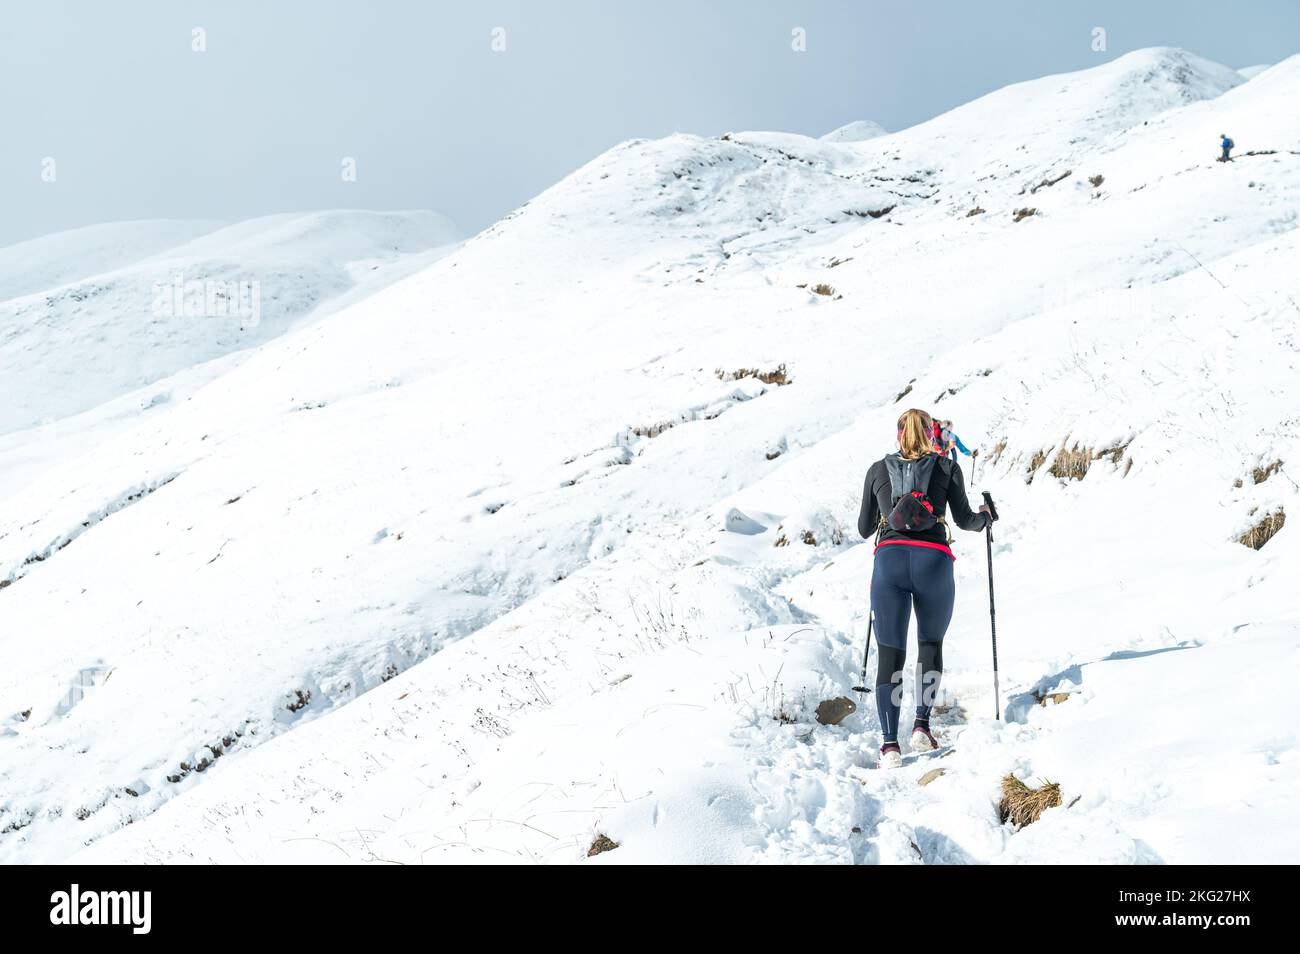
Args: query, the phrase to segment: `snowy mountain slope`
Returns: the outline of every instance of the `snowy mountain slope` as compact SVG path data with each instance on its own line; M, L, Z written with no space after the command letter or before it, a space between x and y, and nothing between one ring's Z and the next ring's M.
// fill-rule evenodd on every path
M169 262L175 259L244 254L250 257L317 257L351 263L360 263L456 243L460 238L455 227L445 216L427 211L397 212L378 212L363 210L326 210L309 213L284 213L251 219L196 238L189 242L155 257Z
M1150 118L1217 97L1246 82L1237 72L1175 48L1154 48L1132 52L1093 69L1047 77L1008 86L903 132L875 139L856 147L875 168L872 175L927 174L946 187L941 203L996 194L1006 197L1026 191L1072 168L1081 156L1138 128Z
M642 257L645 281L693 281L723 269L749 268L755 255L785 258L798 246L821 248L841 234L879 235L859 228L874 219L912 224L944 222L972 208L967 198L997 200L998 214L1026 204L1023 195L1050 173L1070 169L1074 161L1111 144L1153 117L1212 98L1245 82L1236 72L1179 50L1160 48L1132 53L1094 69L1015 84L908 130L859 143L831 143L785 133L737 132L713 141L678 134L659 141L630 141L598 158L476 239L466 250L467 257L516 255L521 246L543 242L560 246L535 262L538 275L572 245L566 264L575 269L603 269L632 255ZM594 227L614 234L604 245L589 240Z
M0 498L19 493L63 468L75 466L75 461L95 448L134 430L141 422L162 414L169 405L186 401L207 384L237 365L246 356L246 352L235 352L179 371L147 387L130 392L83 413L43 424L37 428L0 435Z
M820 137L822 141L837 142L857 142L888 135L888 131L878 123L868 120L858 120L843 125Z
M1284 467L1255 486L1248 474L1272 454L1295 455L1295 431L1274 421L1279 391L1297 372L1296 278L1276 268L1300 247L1293 235L1224 261L1222 278L1253 299L1247 306L1197 272L1141 292L1107 295L1029 318L943 356L916 386L933 393L972 368L991 371L946 400L954 417L1005 448L978 480L1003 502L996 551L1005 722L993 718L980 538L959 535L959 611L946 643L948 699L940 733L956 741L952 756L915 760L898 774L866 768L878 741L873 716L856 715L836 729L815 724L812 708L856 683L871 549L826 533L853 512L855 483L898 412L892 401L711 510L651 533L338 712L259 749L200 788L77 857L86 861L580 861L597 831L621 843L608 862L1284 862L1300 834L1289 807L1300 792L1294 719L1285 689L1300 642L1300 608L1293 591L1300 539L1283 531L1258 554L1233 542L1253 504L1299 505L1300 488ZM1070 804L1020 833L998 823L997 782L1006 772L1061 781ZM1081 444L1102 452L1079 482L1047 473L1053 450ZM726 532L723 516L734 504L766 526L757 536ZM1114 515L1156 499L1158 530ZM1227 685L1248 687L1230 710L1207 702ZM1033 694L1071 693L1060 705L1039 706ZM936 766L945 774L923 789L917 777Z
M221 227L223 223L216 221L144 220L101 224L47 235L0 248L0 301L22 296L61 286L96 275L118 270Z
M968 117L847 146L770 133L629 143L605 154L427 271L267 344L192 396L115 431L110 440L0 503L0 575L4 622L0 712L16 713L0 737L1 855L55 859L184 793L167 817L230 807L221 778L245 792L275 792L300 750L318 772L320 731L339 738L340 779L360 777L370 728L395 738L388 714L398 673L440 649L419 671L448 702L433 717L453 748L431 755L428 735L411 740L410 759L450 765L497 739L491 720L600 682L601 668L667 640L664 607L700 608L712 633L733 633L807 621L766 559L804 555L803 528L821 541L852 520L864 459L863 409L887 419L909 379L918 402L976 393L992 363L965 363L926 394L934 362L1054 304L1183 275L1205 286L1207 265L1285 231L1300 179L1281 153L1223 167L1210 163L1195 105L1178 107L1156 136L1140 123L1215 86L1188 58L1161 50L1016 93L1023 107L1059 118L1060 85L1100 96L1091 106L1071 95L1076 122L1034 139L1032 163L1105 156L1105 176L1179 145L1178 163L1115 191L1077 186L1086 170L1033 195L1039 213L1017 223L1022 175L962 181L956 169L1028 170L1018 142ZM771 547L776 530L727 558L736 565L675 580L698 561L719 502L785 475L804 477L790 503L755 508L791 518L790 547ZM851 655L852 615L828 613L822 649L808 648L799 677L833 688ZM412 811L408 769L399 765L383 798L358 790L355 800ZM838 455L834 494L806 490L808 467ZM857 547L840 586L860 611L865 548ZM1252 82L1235 94L1242 109L1285 94ZM898 163L889 149L921 158L881 183L872 164ZM1126 115L1101 108L1116 88L1136 90ZM905 181L943 149L929 181ZM865 729L837 744L842 754L870 741ZM1170 70L1144 93L1141 81L1155 63ZM498 667L522 667L494 698ZM929 148L943 128L973 132ZM686 724L714 747L730 742ZM565 624L539 636L536 619ZM968 218L968 196L989 210ZM1033 679L1050 670L1029 656Z
M396 277L385 269L401 263L399 275L412 269L410 257L456 241L454 229L446 219L433 213L332 212L275 215L211 231L205 224L125 223L118 238L113 225L66 233L0 251L0 257L51 262L45 271L30 269L19 274L16 287L28 287L38 278L67 277L80 265L76 280L0 302L0 358L8 370L0 387L0 434L79 413L156 382L181 369L269 340L328 301L355 300ZM171 296L172 285L212 281L247 282L247 294L223 314L208 302L202 315L185 312L187 292ZM120 266L106 272L84 270L120 262ZM168 293L159 312L160 290ZM414 264L428 265L428 255Z
M1013 84L906 131L905 141L879 143L885 147L939 156L948 170L1004 178L1009 174L998 167L1003 151L1017 153L1025 166L1067 158L1073 147L1103 143L1156 115L1199 102L1210 101L1246 81L1236 71L1175 48L1154 48L1135 51L1095 68Z

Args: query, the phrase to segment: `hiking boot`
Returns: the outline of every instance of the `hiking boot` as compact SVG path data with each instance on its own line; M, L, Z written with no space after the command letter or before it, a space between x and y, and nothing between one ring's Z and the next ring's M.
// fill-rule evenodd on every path
M911 738L911 748L917 752L927 752L936 750L940 747L927 725L919 722L914 725Z
M886 769L894 769L902 767L902 760L900 746L895 742L893 743L885 743L880 749L879 768Z

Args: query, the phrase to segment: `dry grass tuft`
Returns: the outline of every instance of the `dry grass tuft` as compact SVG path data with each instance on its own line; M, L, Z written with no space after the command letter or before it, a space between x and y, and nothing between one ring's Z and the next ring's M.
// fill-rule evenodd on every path
M1104 181L1104 176L1099 174L1094 176L1089 177L1088 182L1095 188L1100 187Z
M1072 694L1067 692L1055 692L1044 694L1034 694L1040 706L1046 706L1049 701L1055 704L1060 704L1068 700Z
M1049 469L1049 473L1055 477L1065 479L1081 480L1087 473L1093 458L1092 448L1080 447L1076 444L1068 450L1063 446L1058 452Z
M1004 437L995 444L990 455L990 463L997 464L1006 450L1008 445L1008 440Z
M1097 450L1076 444L1068 449L1063 446L1057 453L1049 469L1049 473L1056 478L1079 480L1083 479L1089 471L1091 463L1098 460L1108 459L1117 466L1124 458L1129 442Z
M1280 507L1278 510L1265 516L1239 537L1237 542L1256 550L1260 549L1281 529L1285 522L1285 513Z
M1093 459L1098 460L1106 458L1117 465L1122 461L1129 445L1131 441L1119 444L1101 450L1096 452Z
M1059 806L1062 802L1060 785L1056 783L1046 782L1037 789L1030 788L1022 781L1013 775L1009 774L1002 779L1002 795L999 807L1000 818L1003 823L1010 821L1018 827L1023 827L1038 820L1046 809Z
M807 545L816 546L817 544L817 540L813 531L811 530L805 530L801 538L803 543Z
M721 381L732 381L752 377L765 384L783 386L794 382L788 374L786 365L783 363L776 368L765 372L756 368L744 368L733 371L725 371L720 368L715 370L715 375Z
M819 283L812 286L811 291L815 294L822 296L829 297L835 295L835 289L830 285L823 283Z
M1276 460L1267 466L1254 468L1251 474L1254 483L1259 484L1264 482L1275 473L1279 471L1282 465L1282 460Z
M1024 207L1013 211L1013 222L1019 222L1026 218L1033 216L1037 213L1037 209L1032 207Z
M591 857L604 852L613 850L619 847L619 843L614 841L604 834L598 833L588 850L587 856Z
M1031 484L1035 476L1047 460L1048 451L1039 450L1034 453L1028 466L1026 483Z

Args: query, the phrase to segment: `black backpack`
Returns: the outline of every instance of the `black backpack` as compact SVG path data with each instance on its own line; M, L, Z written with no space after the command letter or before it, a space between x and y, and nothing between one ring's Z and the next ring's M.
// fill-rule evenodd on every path
M935 466L939 458L936 454L928 454L917 460L906 460L899 456L891 456L885 459L891 487L891 510L885 521L889 527L897 531L916 533L931 529L939 520L935 513L935 508L928 498L928 491Z

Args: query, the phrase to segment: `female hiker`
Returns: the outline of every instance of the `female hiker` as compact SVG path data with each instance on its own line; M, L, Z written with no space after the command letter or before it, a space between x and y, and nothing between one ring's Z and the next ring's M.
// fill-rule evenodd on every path
M928 413L912 408L898 419L898 451L874 463L867 472L858 529L863 538L878 535L871 585L871 604L877 636L878 668L875 687L877 710L882 731L881 768L897 768L902 762L898 736L899 713L909 622L915 607L919 650L916 674L916 715L911 737L912 750L928 751L938 747L929 725L929 715L942 672L942 641L952 616L955 594L952 553L945 514L950 511L957 526L966 531L983 531L992 518L987 505L972 512L958 464L933 452L934 422Z

